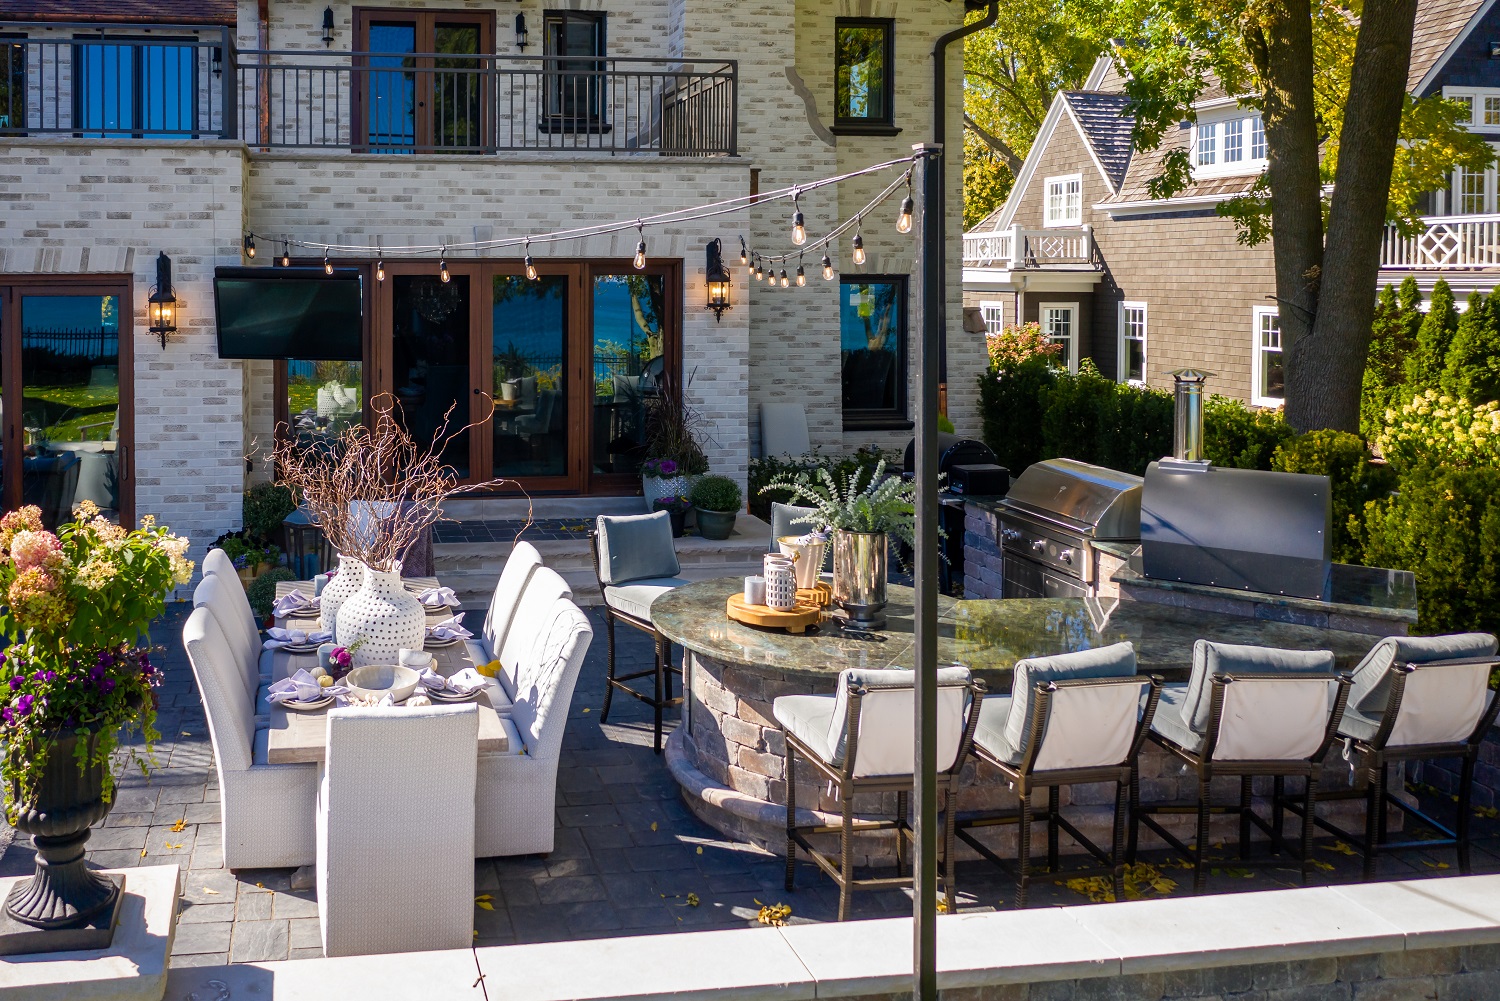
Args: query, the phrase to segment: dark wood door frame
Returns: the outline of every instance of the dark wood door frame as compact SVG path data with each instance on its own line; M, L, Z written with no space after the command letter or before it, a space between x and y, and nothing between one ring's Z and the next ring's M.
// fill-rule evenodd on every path
M479 29L479 51L472 56L478 69L494 67L495 45L495 17L493 12L435 9L354 7L353 14L355 56L353 60L354 81L351 88L352 140L356 152L369 152L372 147L367 132L369 123L364 116L369 83L368 34L372 23L383 21L410 22L414 24L416 54L428 54L433 49L437 24L471 24ZM434 121L436 62L430 55L424 57L414 57L414 152L433 152L437 146ZM492 123L492 99L486 73L480 83L479 137L481 146L493 146ZM373 148L388 151L397 148L374 144ZM454 54L451 58L467 58L469 54Z

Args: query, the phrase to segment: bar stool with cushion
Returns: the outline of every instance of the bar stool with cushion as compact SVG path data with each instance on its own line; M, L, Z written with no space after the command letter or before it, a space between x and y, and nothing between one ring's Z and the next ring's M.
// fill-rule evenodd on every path
M955 834L996 866L1009 867L971 832L976 828L1018 823L1017 907L1026 907L1029 886L1032 824L1038 819L1047 822L1047 871L1058 871L1059 827L1103 865L1103 869L1069 870L1069 877L1105 875L1113 880L1116 900L1123 899L1126 825L1126 799L1139 750L1151 725L1161 687L1161 678L1138 676L1134 648L1126 642L1098 649L1019 661L1014 667L1012 695L985 698L974 735L975 756L1001 771L1017 790L1019 809L960 817ZM1116 785L1112 843L1108 852L1091 841L1060 813L1059 790L1062 786L1113 781ZM1039 817L1030 802L1032 790L1046 788L1048 804Z
M846 918L850 893L857 888L879 888L908 884L911 878L904 875L906 840L914 835L908 819L908 800L914 784L914 671L845 669L839 674L836 695L781 696L773 702L773 715L783 731L786 746L787 834L785 887L794 890L796 850L798 846L840 886L839 921ZM943 841L943 879L949 911L954 907L955 893L953 872L954 802L960 771L970 748L984 690L965 667L951 666L938 669L937 780L946 784L948 806ZM854 798L856 794L896 792L895 818L860 822L858 831L896 830L897 875L855 879L853 862ZM796 758L804 757L840 804L841 822L837 825L796 823ZM839 833L839 858L834 861L811 845L811 835Z
M1303 778L1302 817L1314 816L1321 762L1342 718L1350 684L1349 676L1336 674L1333 653L1222 644L1199 639L1194 646L1192 672L1188 683L1164 685L1149 737L1196 773L1198 787L1195 805L1140 805L1138 772L1133 776L1131 792L1132 827L1127 858L1133 861L1141 822L1194 864L1194 892L1202 892L1206 882L1210 814L1236 814L1239 820L1239 865L1285 864L1278 861L1249 860L1250 828L1253 823L1271 838L1273 854L1286 847L1282 837L1285 778ZM1196 843L1191 847L1165 829L1155 817L1169 814L1196 814ZM1268 823L1253 811L1251 782L1255 776L1273 777L1272 820ZM1215 776L1240 777L1240 796L1237 806L1212 806L1211 783ZM1303 884L1310 876L1313 823L1302 823L1299 857Z
M464 948L472 945L473 928L477 706L463 705L414 708L347 708L330 710L327 719L327 760L317 794L317 898L324 953L327 957ZM421 858L414 877L405 878L415 858Z
M1456 846L1460 871L1470 873L1469 829L1474 770L1481 744L1500 709L1488 679L1499 662L1496 637L1485 632L1431 637L1389 636L1376 645L1355 669L1349 703L1337 734L1346 741L1347 755L1365 782L1365 789L1354 788L1326 795L1325 799L1367 798L1365 838L1360 839L1322 819L1318 824L1358 846L1364 853L1364 878L1373 879L1378 852L1411 847ZM1389 793L1389 770L1391 763L1457 758L1461 761L1456 824L1450 828ZM1387 825L1389 805L1441 834L1438 839L1389 842Z
M671 676L683 672L672 664L671 643L654 628L649 607L660 595L690 582L682 577L672 538L670 516L666 511L630 516L600 515L590 538L594 566L604 602L608 647L608 676L601 721L606 723L616 688L654 708L654 749L661 753L663 710L684 701L671 695ZM652 635L656 648L653 669L620 676L616 675L615 624L617 620ZM631 688L627 682L649 676L654 678L654 690L650 696Z

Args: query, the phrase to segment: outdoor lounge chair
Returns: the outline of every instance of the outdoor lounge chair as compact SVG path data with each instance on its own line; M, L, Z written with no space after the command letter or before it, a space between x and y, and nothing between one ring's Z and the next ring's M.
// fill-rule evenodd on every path
M228 868L296 867L313 863L316 857L315 821L318 774L316 764L268 765L268 731L253 724L254 697L247 694L237 653L209 609L200 606L191 613L183 629L183 640L205 709L219 785L223 863Z
M1067 873L1069 877L1104 875L1113 880L1116 900L1122 899L1126 841L1126 801L1139 750L1149 730L1161 689L1161 678L1137 675L1134 648L1127 642L1098 649L1019 661L1014 667L1012 695L985 698L974 735L975 757L998 769L1017 791L1019 809L958 818L955 834L992 863L1007 869L1006 863L970 831L1003 824L1018 824L1017 907L1026 907L1030 879L1032 826L1038 819L1047 823L1047 872L1057 873L1060 827L1104 867ZM1106 852L1060 814L1059 787L1111 781L1116 785L1112 844ZM1046 788L1049 802L1039 816L1031 804L1031 792Z
M850 894L855 888L879 888L906 884L905 841L914 835L908 817L908 801L914 782L914 674L911 670L841 670L835 695L782 696L775 699L772 713L784 732L786 748L786 890L793 890L797 846L839 885L839 921L846 919ZM956 900L953 867L954 801L959 776L970 746L984 690L965 667L949 666L938 670L937 779L947 787L943 851L943 882L949 910ZM853 866L854 798L858 793L897 793L894 819L860 822L859 831L896 830L896 876L856 879ZM841 820L838 825L797 823L795 762L798 754L807 760L821 781L826 781L840 805ZM838 859L832 859L812 846L810 836L837 832L840 838Z
M664 708L682 704L683 698L672 696L672 674L682 675L682 669L672 665L672 645L652 624L650 607L662 594L690 582L681 576L672 536L670 517L666 511L632 516L598 515L595 529L589 535L595 572L603 598L608 645L608 675L600 723L607 721L616 688L652 707L654 714L654 750L661 753ZM615 624L617 620L652 635L655 648L653 669L620 676L616 675ZM627 682L649 676L655 681L650 696L631 688Z
M501 668L496 676L504 695L504 699L497 698L497 693L491 692L491 704L501 716L508 716L520 682L519 671L533 656L541 625L548 621L558 600L572 598L571 589L562 576L550 568L539 565L532 568L516 602L511 623L498 649L491 647L493 658L501 661Z
M194 608L206 607L213 615L234 651L238 667L249 696L254 700L258 686L263 682L261 666L263 650L259 631L255 628L254 621L244 590L237 577L227 577L221 574L205 573L193 594Z
M465 948L473 944L476 747L478 736L478 707L465 705L400 709L346 708L330 710L327 719L327 759L317 801L317 901L325 957ZM421 858L416 878L403 878L415 858Z
M523 541L515 543L503 567L490 601L481 633L467 643L468 651L475 664L485 664L500 658L507 636L515 618L521 598L535 570L543 564L540 554L532 544Z
M518 619L511 631L513 639L524 633L530 641L527 656L518 664L515 698L507 728L511 748L505 753L480 753L475 791L475 857L550 853L554 847L557 773L567 717L576 681L594 633L587 618L569 598L556 598L546 612Z
M1346 744L1346 753L1365 786L1323 795L1322 799L1366 798L1366 826L1363 840L1321 818L1316 823L1358 847L1364 854L1364 879L1374 878L1378 853L1396 848L1456 846L1460 872L1470 873L1469 832L1474 771L1482 741L1494 723L1500 704L1488 682L1498 664L1496 636L1482 632L1431 637L1388 636L1372 649L1355 670L1348 706L1337 732ZM1456 824L1450 828L1388 792L1391 763L1460 758L1461 771L1456 800ZM1388 809L1391 805L1442 835L1434 840L1388 841Z
M1203 891L1208 873L1209 815L1233 813L1239 817L1239 865L1286 864L1281 860L1249 860L1252 823L1270 836L1273 854L1287 847L1282 835L1286 777L1304 779L1300 816L1313 816L1322 761L1342 718L1350 684L1349 676L1336 674L1334 656L1330 651L1302 651L1215 643L1200 639L1194 645L1192 674L1188 683L1164 685L1149 737L1197 774L1197 802L1189 806L1170 804L1140 805L1138 770L1131 780L1132 827L1127 859L1135 860L1139 825L1143 823L1194 865L1194 893ZM1268 823L1253 811L1251 782L1255 776L1273 777L1272 820ZM1165 829L1157 815L1196 814L1196 840L1191 847ZM1212 806L1211 783L1216 776L1240 777L1240 797L1236 806ZM1303 822L1298 853L1304 886L1310 873L1313 823Z

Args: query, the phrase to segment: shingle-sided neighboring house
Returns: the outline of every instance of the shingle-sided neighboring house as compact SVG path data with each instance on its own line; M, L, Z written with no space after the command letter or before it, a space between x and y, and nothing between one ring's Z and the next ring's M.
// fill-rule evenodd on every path
M1005 204L964 236L964 306L980 310L990 330L1019 320L1039 322L1049 337L1064 342L1070 367L1086 356L1110 377L1167 388L1175 369L1190 367L1216 372L1210 390L1261 405L1277 405L1281 398L1280 338L1271 242L1251 248L1238 243L1233 222L1216 214L1218 204L1248 190L1265 167L1265 138L1259 114L1213 86L1196 103L1197 120L1170 131L1156 150L1136 151L1131 144L1132 121L1121 78L1109 58L1100 59L1081 91L1058 93ZM1454 171L1449 189L1429 194L1423 231L1410 239L1388 230L1382 254L1381 285L1414 274L1425 290L1441 275L1462 295L1473 289L1491 291L1500 277L1500 214L1495 168L1484 172ZM1471 129L1500 137L1500 13L1493 0L1423 0L1418 12L1409 87L1418 97L1439 93L1471 102ZM1168 150L1189 149L1195 169L1191 184L1171 199L1152 199L1147 187Z
M6 0L0 21L0 508L36 501L50 520L84 497L129 517L149 513L201 543L240 524L242 490L271 473L259 451L282 422L310 436L361 418L379 395L398 400L416 436L428 436L453 404L460 424L499 400L495 418L458 439L445 456L467 481L509 476L533 495L638 496L642 402L675 375L702 416L711 467L741 481L759 448L758 403L791 401L805 407L812 443L829 455L910 441L915 237L895 230L901 192L861 221L866 263L851 263L851 232L832 249L834 280L823 280L820 249L806 254L807 286L755 283L740 262L740 238L761 254L793 253L791 202L753 197L902 157L934 134L933 43L964 20L964 0L280 0ZM358 273L364 306L355 344L329 348L326 328L310 323L279 358L251 360L220 351L213 274L227 266L275 270L290 239L292 263L322 270L322 244L337 244L329 264ZM540 276L525 277L526 236L656 215L735 198L745 202L730 215L645 227L646 267L635 268L636 229L530 245ZM814 241L901 176L895 169L802 194L800 206ZM983 345L955 336L948 355L951 417L973 429ZM159 338L146 314L160 252L171 258L176 331ZM731 303L720 317L706 307L706 247L717 238L732 279ZM261 298L258 313L228 312L244 331L276 334L291 296ZM951 53L946 133L961 134L962 52ZM948 231L961 231L961 156L948 158ZM944 309L948 330L962 328L956 281ZM959 274L959 240L953 239L947 270Z

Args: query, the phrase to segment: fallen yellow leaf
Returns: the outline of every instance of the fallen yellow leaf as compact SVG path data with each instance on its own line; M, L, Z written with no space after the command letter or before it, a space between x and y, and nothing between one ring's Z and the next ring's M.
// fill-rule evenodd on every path
M700 899L696 893L688 893L686 899L686 901L689 906L696 907L700 905Z
M483 901L492 901L493 897L491 894L486 893L480 894L475 897L476 902Z
M590 708L586 707L582 709L582 712L586 714L590 712Z
M147 851L146 849L142 849L140 854L143 858L147 856Z
M176 833L182 832L185 827L185 818L177 820L170 829L171 832Z
M175 844L169 842L165 844L166 849L170 850L174 850L184 848L183 844Z
M650 826L650 829L654 832L658 830L658 823L653 821Z
M701 845L696 848L696 854L701 855L703 854L703 849Z
M202 890L203 893L213 895L219 895L220 891L215 890L207 887L203 887Z
M490 901L476 900L476 906L487 911L494 911L494 906Z
M791 907L783 903L779 903L772 905L763 905L758 913L757 918L760 923L778 927L784 925L792 913Z

